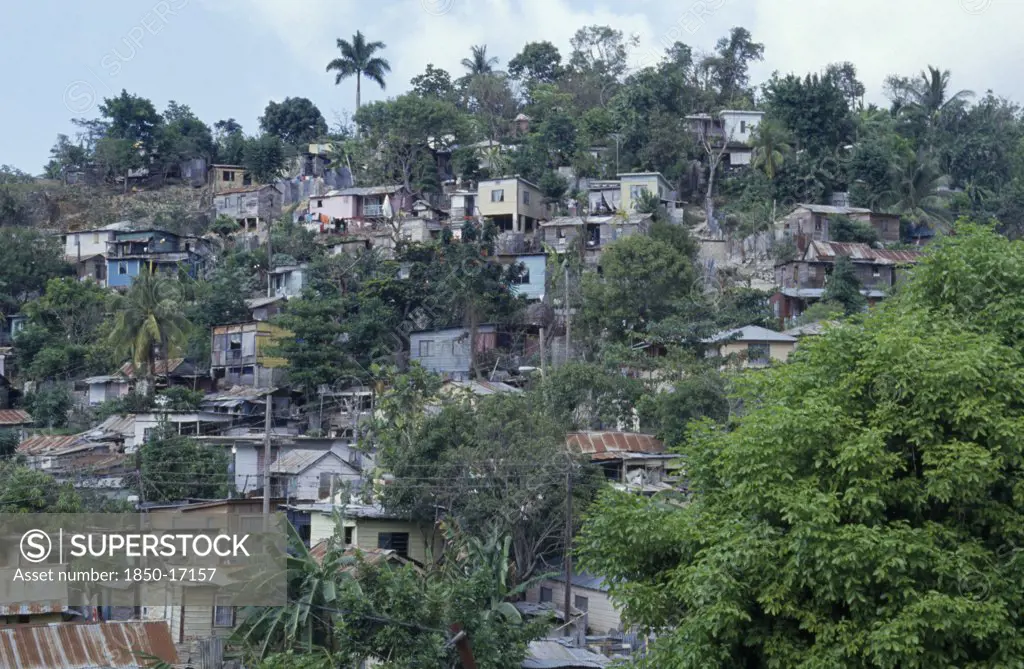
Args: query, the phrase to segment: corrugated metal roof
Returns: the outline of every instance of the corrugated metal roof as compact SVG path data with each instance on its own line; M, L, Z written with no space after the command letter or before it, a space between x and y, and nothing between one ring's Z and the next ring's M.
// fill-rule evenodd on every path
M0 425L21 425L31 423L32 419L29 413L23 410L0 410Z
M584 648L575 648L560 640L550 639L543 639L530 642L527 651L527 656L522 663L523 669L583 669L602 668L610 665L613 661L609 658Z
M109 375L102 376L89 377L83 380L82 382L88 385L97 384L102 384L114 382L124 383L128 383L127 379L121 376Z
M333 454L331 451L307 449L296 449L285 454L270 465L270 473L275 474L298 474L307 469L322 459Z
M898 251L883 249L874 249L870 245L861 243L834 242L812 241L808 246L804 260L831 261L838 257L846 257L854 261L867 262L877 264L898 264L917 263L924 254L918 251Z
M43 435L32 435L21 441L17 448L17 453L28 455L37 455L47 453L56 454L78 444L84 440L81 435Z
M241 187L217 191L214 195L215 197L225 195L253 192L257 192L265 188L274 188L278 190L276 185L269 184L259 185L245 187Z
M132 414L110 416L96 427L83 434L84 436L98 438L109 436L130 437L135 435L135 418Z
M55 613L62 613L68 610L68 606L66 600L50 600L46 601L24 602L5 604L0 604L0 616L27 615L37 615Z
M159 360L154 363L154 374L160 375L168 373L168 367L172 373L184 363L184 358L175 358L168 361L163 360ZM120 373L128 377L134 376L134 363L130 362L125 362L120 369Z
M853 213L872 213L870 209L850 207L840 207L828 205L808 204L798 204L797 208L804 208L814 213L840 215L847 215Z
M520 389L501 382L485 381L449 381L444 384L443 389L450 390L467 390L477 395L489 395L501 393L522 393Z
M311 199L321 199L326 197L358 195L360 196L371 195L379 195L396 193L404 188L400 185L395 185L391 186L353 187L337 190L333 190L322 196L311 196Z
M745 342L743 341L766 342L793 343L797 341L795 337L758 326L747 326L742 328L738 328L721 332L708 339L704 340L704 343L712 343L730 341Z
M0 628L0 667L15 669L142 669L152 663L139 655L151 655L171 664L179 662L167 622L108 622L83 624L67 623L15 626Z
M665 449L663 444L652 436L644 434L624 432L600 432L594 431L569 433L566 438L566 446L584 454L598 454L614 452L653 453L663 453Z
M272 297L264 297L248 299L245 300L246 307L249 309L254 309L278 302L287 300L284 296L274 296Z

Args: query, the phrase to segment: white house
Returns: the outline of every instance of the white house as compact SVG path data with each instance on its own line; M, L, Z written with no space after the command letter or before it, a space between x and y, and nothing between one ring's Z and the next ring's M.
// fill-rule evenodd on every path
M743 166L751 164L753 133L764 117L764 112L751 110L723 110L714 116L707 114L695 114L685 117L692 131L709 139L714 146L721 147L721 141L726 141L725 154L729 166Z
M271 271L271 286L274 297L283 297L287 298L300 296L306 284L307 264L297 265L279 266Z
M272 496L289 500L304 501L311 501L332 497L336 491L348 484L355 484L361 477L360 469L344 459L337 453L330 450L306 449L295 449L283 454L269 466Z
M619 609L612 601L608 593L608 585L602 577L583 572L574 572L572 576L571 599L572 615L585 614L587 627L590 633L602 635L615 630L621 631L623 626ZM541 567L541 573L556 571L556 575L542 581L526 593L526 600L533 603L550 604L558 611L564 610L565 582L564 571L559 563L548 567Z
M88 404L92 406L123 397L130 392L130 383L127 378L117 375L106 375L86 378L83 382L87 387Z

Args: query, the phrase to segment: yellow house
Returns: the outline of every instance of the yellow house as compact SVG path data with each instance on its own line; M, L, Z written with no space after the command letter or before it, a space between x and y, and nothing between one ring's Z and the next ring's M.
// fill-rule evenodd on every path
M796 347L797 341L795 337L756 326L748 326L723 332L703 341L708 345L706 352L708 357L722 357L737 356L743 368L756 368L768 366L772 361L785 362Z
M242 167L238 165L216 164L209 167L209 183L214 193L222 191L239 188L252 185L252 181L246 170Z
M309 542L311 546L335 535L336 531L344 531L344 545L355 547L365 552L379 549L394 550L397 555L421 564L437 561L441 556L444 546L443 538L438 527L416 523L398 514L391 513L376 505L336 505L322 504L295 506L295 510L307 508L310 512L310 525Z
M548 219L548 207L543 200L543 193L537 185L519 177L507 177L498 179L481 180L478 184L476 206L480 215L492 219L501 231L523 232L532 232L537 228L539 221Z
M649 172L647 173L624 173L618 175L620 186L620 207L628 213L634 210L642 192L646 191L657 196L662 202L672 201L672 187L662 174L657 172Z

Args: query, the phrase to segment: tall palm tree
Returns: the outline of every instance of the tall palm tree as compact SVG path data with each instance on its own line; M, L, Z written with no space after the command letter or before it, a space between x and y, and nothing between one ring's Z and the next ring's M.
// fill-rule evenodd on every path
M955 102L962 101L974 96L972 91L964 89L948 96L948 91L951 74L950 70L940 70L929 65L926 71L922 71L919 78L911 83L911 98L913 103L924 111L931 117L943 111Z
M487 45L475 45L471 47L471 57L462 60L461 63L467 70L469 75L472 76L493 72L493 67L500 61L497 57L487 57Z
M948 227L951 217L946 201L949 195L948 190L941 190L949 179L941 171L935 160L922 152L907 152L894 168L894 196L891 208L901 214L913 219L920 224L943 228Z
M118 355L130 357L136 369L147 380L155 374L154 364L157 359L168 360L185 346L191 325L184 315L178 285L170 280L155 274L151 270L142 272L135 278L127 294L118 301L114 328L110 335L110 342Z
M790 145L791 135L785 126L778 120L771 119L761 122L754 131L752 141L753 145L752 160L752 167L762 169L767 177L772 181L784 162L785 155L792 149Z
M326 67L326 72L337 71L335 84L340 85L342 80L354 75L357 81L356 100L356 110L361 106L361 78L364 77L376 83L383 89L385 88L384 76L392 70L388 61L373 54L387 47L383 42L377 41L367 43L361 31L357 31L350 42L342 39L337 39L337 46L342 56L331 61Z

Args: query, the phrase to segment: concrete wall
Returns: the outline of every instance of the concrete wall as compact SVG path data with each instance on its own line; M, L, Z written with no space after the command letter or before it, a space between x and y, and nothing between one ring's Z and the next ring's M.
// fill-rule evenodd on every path
M211 167L209 175L211 186L215 192L243 187L246 171L239 166L220 166L216 165Z
M110 231L84 231L80 232L69 232L65 239L65 256L69 258L86 258L90 256L107 253L107 242L114 240L114 233Z
M671 188L656 174L644 175L620 175L621 193L620 197L622 209L628 212L632 211L635 205L633 193L641 189L645 189L652 194L657 196L661 199L666 199L670 197Z
M418 562L423 563L438 559L443 551L443 541L439 531L433 528L425 528L405 520L377 519L355 519L354 545L363 550L373 550L378 548L379 533L409 533L409 558Z
M521 295L530 300L543 300L546 282L546 255L524 255L515 257L515 262L524 265L529 275L527 283L511 285L511 291L516 295Z
M323 214L329 217L334 218L350 219L356 217L356 200L355 196L345 196L335 195L329 196L311 197L309 201L309 212L314 215Z
M741 112L731 111L723 111L720 115L723 125L723 133L731 142L735 142L748 144L752 141L753 130L759 125L764 113Z

